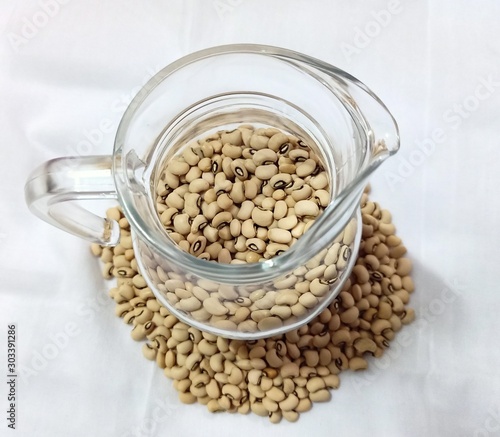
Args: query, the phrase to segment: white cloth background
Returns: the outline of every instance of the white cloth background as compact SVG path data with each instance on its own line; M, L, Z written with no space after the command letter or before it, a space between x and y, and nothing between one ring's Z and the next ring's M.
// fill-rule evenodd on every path
M355 1L258 0L82 1L75 0L1 1L0 6L0 175L0 339L0 435L39 436L255 436L337 435L342 436L500 436L500 332L498 274L500 231L500 129L500 2L451 0L429 2L397 0ZM181 406L171 383L154 364L143 359L140 345L130 339L129 330L114 314L112 301L104 298L108 285L100 277L100 262L90 256L87 243L45 224L29 213L24 203L23 186L30 171L49 158L78 154L110 154L114 133L127 101L154 72L181 56L202 48L236 42L252 42L283 46L321 58L359 77L383 99L401 125L402 151L372 178L373 198L389 209L414 262L416 291L411 301L420 319L397 339L386 358L372 363L372 370L363 374L345 374L330 403L316 405L295 424L284 422L276 426L254 415L209 414L203 405ZM18 378L17 432L7 429L6 360L8 323L17 324L18 367L23 367L25 378Z

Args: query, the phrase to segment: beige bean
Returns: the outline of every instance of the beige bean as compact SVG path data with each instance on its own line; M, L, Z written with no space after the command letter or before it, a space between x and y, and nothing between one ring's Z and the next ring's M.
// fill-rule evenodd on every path
M255 173L256 177L261 180L269 180L278 173L278 168L276 165L272 164L263 164L265 165L261 165L256 168Z
M286 244L290 243L292 239L292 236L290 232L284 229L276 228L274 228L269 230L268 235L269 239L275 243Z
M278 317L270 316L271 314L272 313L267 310L261 310L264 311L268 311L269 316L265 317L258 321L258 329L261 331L268 331L276 329L281 327L283 323L282 324L282 320Z
M242 394L241 390L238 386L230 384L225 384L222 388L222 393L232 400L237 400L241 399Z
M308 216L309 217L315 217L319 215L319 207L314 201L310 200L299 200L294 206L294 210L296 215L300 217Z
M298 219L296 215L292 215L285 217L278 220L278 226L281 230L282 229L290 231L296 227L298 223Z
M252 211L251 217L254 223L259 226L266 227L267 227L272 224L274 219L273 212L271 211L265 210L261 208L257 207L255 207Z
M256 166L264 165L269 164L275 164L278 158L276 152L270 149L266 148L258 150L256 153L255 152L252 158Z
M186 162L181 161L178 159L176 159L169 163L167 167L167 171L176 176L179 176L184 175L189 171L190 167L190 165Z
M290 290L283 290L276 296L276 300L275 301L278 306L287 305L287 306L291 306L297 303L298 301L298 294Z
M241 146L243 143L241 130L237 129L235 129L235 130L223 132L220 137L222 143L225 144L229 143L235 146Z
M341 321L346 324L350 324L354 322L359 316L359 310L356 306L352 306L352 307L346 310L340 314Z
M312 402L326 402L330 400L331 399L331 395L328 389L321 389L313 393L310 393L309 397Z
M283 144L285 144L289 142L288 136L282 133L277 133L271 137L268 141L267 147L275 152L277 152L281 149L282 149Z
M326 386L325 381L320 377L313 377L307 381L306 387L309 392L311 393L315 393L320 390L325 388Z
M303 162L298 163L296 170L297 177L298 176L302 178L306 177L312 174L316 169L317 163L312 159L308 159Z
M180 401L185 404L192 404L196 403L197 399L198 398L191 393L189 392L180 392L178 396Z
M410 259L406 258L399 258L397 261L396 273L401 277L409 275L412 269L412 263Z
M292 312L290 306L284 305L273 305L270 310L272 315L276 316L283 320L286 320L291 317Z
M291 413L296 412L297 414L297 420L298 418L298 413L305 412L309 411L312 407L312 403L310 399L306 397L307 398L300 399L299 403L295 409L296 410ZM284 412L284 417L287 418L285 414L290 412Z
M319 301L317 297L313 294L309 292L305 293L299 297L299 303L304 307L309 309L315 307Z
M156 358L157 352L150 344L146 343L145 343L142 348L143 356L144 354L145 358L151 361L155 360Z
M216 298L215 297L211 297L209 298L204 300L203 302L203 306L210 314L215 315L223 315L227 314L229 310Z
M343 239L342 241L344 245L348 245L349 246L354 241L357 229L357 223L355 220L351 220L346 227L343 232Z
M314 176L310 179L309 183L313 189L317 190L324 189L328 186L328 178L326 172L322 171L318 175Z
M355 371L360 370L364 370L368 367L368 363L367 362L364 358L360 357L354 357L349 360L349 369Z
M262 135L253 134L250 139L250 147L251 147L256 150L260 150L266 148L270 139L266 136Z
M250 408L252 412L259 416L264 417L268 417L269 413L265 406L264 406L262 402L252 402L254 403L250 403Z

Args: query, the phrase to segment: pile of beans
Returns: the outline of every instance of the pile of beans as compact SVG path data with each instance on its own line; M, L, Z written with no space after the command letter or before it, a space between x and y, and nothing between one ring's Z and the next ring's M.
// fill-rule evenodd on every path
M248 263L270 258L288 249L313 223L330 201L330 191L328 177L317 155L302 140L274 128L255 128L251 125L243 125L231 131L219 131L190 144L169 160L166 166L160 170L160 178L156 188L156 207L161 222L171 238L184 250L199 258L226 263Z
M155 360L166 376L173 379L181 401L188 404L197 402L205 404L210 412L225 411L245 414L251 412L261 416L267 416L272 423L277 423L283 418L294 423L301 413L310 410L313 402L324 402L331 398L330 390L340 387L339 373L343 370L360 371L368 367L367 356L380 357L402 326L414 321L414 311L406 306L414 289L411 277L411 261L403 257L407 250L395 233L390 213L370 200L366 192L362 199L363 235L356 265L338 297L314 320L298 329L276 337L252 341L230 340L200 331L179 321L157 301L138 269L131 243L129 226L118 207L108 211L108 217L119 220L122 238L120 244L114 248L103 248L97 245L92 245L92 252L104 262L104 277L116 276L118 284L109 291L116 304L116 314L132 327L131 336L135 341L147 340L143 346L143 355L150 360ZM130 267L135 273L132 277L121 277L113 264L122 258L128 260Z

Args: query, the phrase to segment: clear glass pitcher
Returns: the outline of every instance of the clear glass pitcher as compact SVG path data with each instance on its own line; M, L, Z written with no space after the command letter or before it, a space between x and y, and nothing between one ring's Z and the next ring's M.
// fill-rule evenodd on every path
M26 201L32 212L42 219L68 232L104 246L118 245L120 230L117 222L96 216L72 200L117 198L131 226L135 254L140 271L155 297L182 321L203 330L229 338L254 339L271 336L299 327L319 314L339 292L350 275L359 247L361 236L360 199L370 174L400 147L397 124L384 104L362 83L347 73L324 62L296 52L269 46L242 44L216 47L194 53L172 63L153 77L131 102L119 125L112 156L64 157L49 161L33 172L25 186ZM162 164L180 150L190 140L208 132L233 128L242 124L276 127L303 140L321 157L329 178L331 198L325 210L290 249L270 259L244 265L226 265L197 258L179 248L165 232L155 208L155 192ZM129 273L116 268L114 274L124 282L131 279ZM195 297L188 309L182 302L187 297Z

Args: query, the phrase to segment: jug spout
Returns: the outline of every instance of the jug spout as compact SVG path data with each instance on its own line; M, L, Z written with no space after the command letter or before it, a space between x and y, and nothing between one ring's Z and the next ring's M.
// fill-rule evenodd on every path
M313 226L297 242L292 253L283 255L295 256L305 262L308 258L319 252L337 239L349 222L354 219L358 224L357 234L360 239L361 222L359 214L361 197L371 175L383 162L398 151L400 146L399 128L396 121L386 106L371 90L358 80L344 72L330 70L329 75L335 77L337 87L335 92L349 112L353 122L356 139L346 160L340 160L340 165L336 166L337 189L330 203L321 216L317 218Z
M356 79L351 79L348 86L348 90L357 121L360 125L361 130L365 132L365 151L366 151L364 163L360 166L356 175L347 186L343 187L342 192L339 197L344 199L360 192L366 185L371 174L387 159L398 151L400 146L400 140L399 129L396 121L391 113L383 102L367 87Z
M399 150L400 142L399 129L396 121L384 103L369 89L363 84L356 80L356 92L354 96L358 112L358 115L365 125L364 128L366 132L368 159L368 167L374 167L372 171L380 164ZM350 93L354 92L351 88Z

